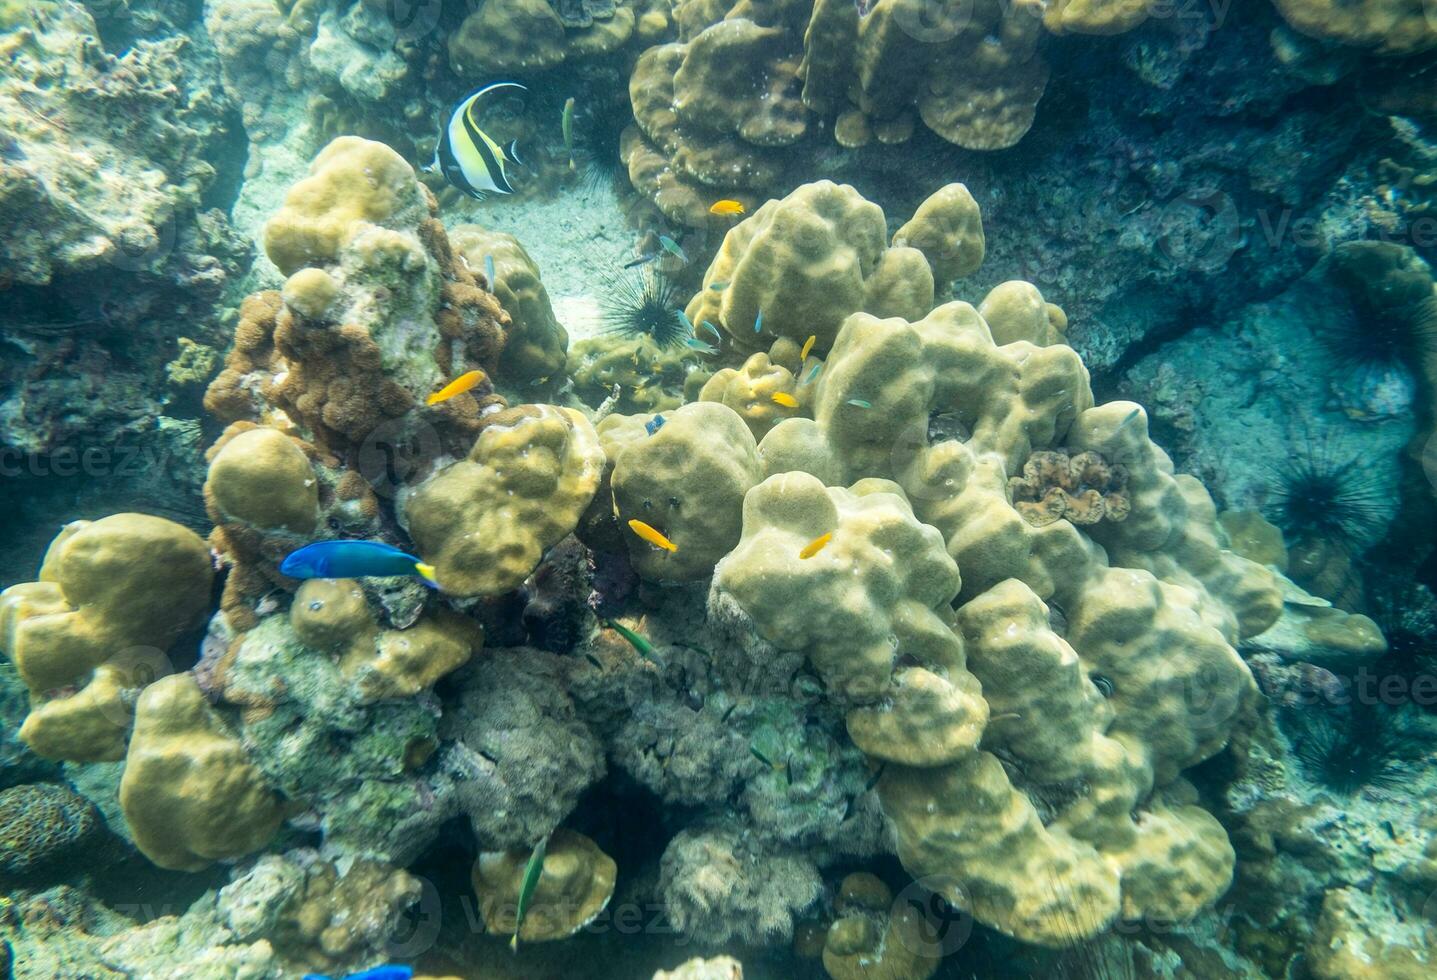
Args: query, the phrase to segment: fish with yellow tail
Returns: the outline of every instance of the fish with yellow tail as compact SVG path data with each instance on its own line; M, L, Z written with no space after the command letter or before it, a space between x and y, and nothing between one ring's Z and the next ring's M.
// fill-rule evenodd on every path
M472 389L485 379L485 372L478 370L473 370L461 375L439 390L429 395L426 399L426 405L433 406L449 400Z
M831 541L833 537L833 532L827 532L810 542L801 549L799 553L799 558L805 560L811 558L825 548Z
M316 542L302 547L286 556L279 569L282 575L298 579L323 579L416 576L431 588L438 589L434 567L390 545L376 541L342 539Z
M535 847L525 867L516 907L515 930L510 945L511 951L517 953L519 941L519 934L533 900L533 896L542 873L547 850L548 836L545 836Z
M479 100L490 93L505 89L527 90L526 86L513 82L498 82L480 89L461 100L451 111L442 129L432 167L461 192L481 201L489 194L512 194L514 189L506 174L506 163L521 164L514 141L502 148L479 127L476 109Z
M740 216L745 213L745 209L742 203L738 201L730 199L724 199L716 202L708 209L711 214L723 216Z
M795 408L799 407L799 402L794 396L786 392L777 392L771 395L771 400L775 403L786 408Z
M817 339L815 335L810 335L805 342L802 347L800 355L800 362L805 361L815 345Z
M628 525L632 532L646 542L665 551L674 552L678 550L677 545L659 531L641 520L635 519L629 519Z

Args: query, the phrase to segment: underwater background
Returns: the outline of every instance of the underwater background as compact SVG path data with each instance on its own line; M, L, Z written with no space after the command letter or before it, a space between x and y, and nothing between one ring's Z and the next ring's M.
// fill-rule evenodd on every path
M1437 213L1437 0L0 0L0 979L545 978L1429 978L1437 975Z

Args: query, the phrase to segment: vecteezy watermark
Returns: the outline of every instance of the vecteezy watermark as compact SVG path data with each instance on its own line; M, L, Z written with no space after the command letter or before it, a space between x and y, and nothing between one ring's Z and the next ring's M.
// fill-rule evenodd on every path
M974 917L967 910L972 904L970 895L961 882L945 875L926 875L914 880L897 895L890 909L890 920L902 917L908 919L906 928L890 928L890 934L896 934L899 942L910 952L923 959L945 957L961 949L971 937L974 927Z
M119 269L130 272L139 272L151 270L174 251L178 238L178 218L172 211L155 225L139 222L126 226L110 241L114 249L105 256L110 264Z
M1268 690L1269 697L1286 707L1346 707L1350 705L1395 708L1410 704L1422 708L1437 706L1437 674L1422 672L1412 676L1396 673L1379 674L1367 666L1361 666L1348 678L1338 677L1325 670L1299 673L1275 690Z
M438 430L427 423L416 423L408 416L384 421L368 434L359 446L356 457L356 468L378 496L391 499L431 461L441 454L443 446Z
M1300 216L1292 209L1259 209L1256 213L1255 230L1269 247L1276 248L1288 243L1305 250L1322 250L1335 243L1331 228L1314 216ZM1394 229L1374 224L1363 239L1406 245L1416 248L1437 248L1437 215L1420 215Z
M443 12L444 0L383 0L379 5L382 17L392 25L398 40L415 41L433 32L438 25Z
M1209 273L1222 269L1243 244L1243 231L1239 213L1231 197L1221 190L1205 189L1176 197L1164 204L1158 213L1156 231L1158 248L1174 265Z
M421 887L419 899L410 909L401 926L391 933L386 943L386 955L395 962L409 962L417 959L433 948L438 939L442 926L443 902L437 888L431 880L416 875Z
M39 477L136 478L165 468L171 457L170 452L150 445L116 445L112 446L61 446L48 453L31 453L15 447L0 446L0 477Z

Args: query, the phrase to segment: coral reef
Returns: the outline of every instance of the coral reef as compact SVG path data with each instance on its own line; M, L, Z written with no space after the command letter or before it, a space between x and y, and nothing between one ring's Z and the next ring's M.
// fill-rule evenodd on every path
M151 468L205 513L123 513L64 526L36 577L0 592L0 932L0 973L49 977L274 978L309 971L340 975L397 959L435 973L651 972L681 957L625 930L616 912L645 907L685 940L753 954L759 972L929 978L953 945L931 941L935 908L963 923L961 970L1067 975L1423 976L1437 870L1430 779L1430 576L1437 291L1420 222L1430 214L1433 22L1418 0L1279 0L1181 18L1126 0L747 4L699 0L498 0L466 5L345 0L125 0L0 5L1 82L0 195L4 446L32 454L127 434L185 451ZM529 87L485 110L496 146L522 138L513 197L469 202L424 169L447 106L489 77ZM337 540L383 543L418 559L421 574L296 580L279 569L298 547ZM618 195L624 226L537 209L536 198L579 185L590 202ZM165 497L116 507L87 470L79 514L164 510ZM18 534L49 536L58 492L11 515ZM130 895L171 890L189 906L119 912ZM539 841L548 853L521 924L523 874ZM741 976L724 956L658 976ZM608 187L594 154L620 158L633 190ZM624 245L640 271L603 271Z

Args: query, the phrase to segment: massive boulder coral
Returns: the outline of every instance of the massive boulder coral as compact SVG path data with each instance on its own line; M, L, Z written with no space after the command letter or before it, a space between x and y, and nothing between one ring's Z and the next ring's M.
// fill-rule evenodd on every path
M1267 571L1221 548L1214 507L1195 479L1173 475L1170 461L1148 439L1141 409L1120 403L1094 408L1085 371L1073 351L1052 341L1052 318L1041 301L1023 334L1022 318L1010 317L1002 347L974 307L951 302L916 322L854 313L838 329L815 385L813 419L780 423L759 445L770 476L744 499L744 539L716 568L710 605L732 603L779 649L804 651L834 697L849 700L849 734L864 753L887 762L878 790L897 831L899 856L914 875L935 875L948 899L988 924L1030 942L1061 945L1099 931L1117 917L1190 916L1217 898L1231 881L1233 852L1216 820L1192 804L1180 771L1220 751L1257 692L1233 643L1270 625L1278 610L1277 591ZM1124 521L1090 525L1087 535L1068 519L1034 527L1010 503L1008 482L1036 452L1092 453L1127 468L1129 511ZM894 567L867 552L896 555L926 554L933 570L889 581ZM1075 780L1087 790L1064 802L1054 790ZM1055 631L1047 601L1062 609L1064 627ZM853 621L834 620L834 610L853 610ZM942 614L959 599L956 625ZM847 592L874 597L860 605ZM905 544L902 534L932 540Z
M594 920L606 907L614 892L617 864L588 837L573 831L558 829L547 838L545 857L521 926L517 921L517 911L530 851L522 850L480 853L472 869L472 880L487 932L498 935L516 935L523 942L547 941L566 938Z
M163 678L146 689L136 705L136 719L120 789L120 803L137 847L158 866L180 870L198 870L217 860L245 855L264 846L279 828L281 813L278 799L206 699L192 676L185 674Z
M775 186L813 134L830 128L840 145L857 149L875 138L886 144L904 143L913 135L916 114L937 135L966 149L993 150L1014 146L1028 130L1048 80L1048 67L1037 47L1044 34L1042 3L987 0L952 9L930 9L918 0L880 0L867 6L832 0L793 4L755 5L686 0L674 7L681 40L647 49L636 62L629 86L636 125L625 133L622 150L632 184L674 222L701 227L711 200L731 196L747 202Z
M1437 20L1427 0L1360 0L1354 3L1331 0L1273 0L1282 15L1294 28L1309 36L1372 49L1378 54L1400 56L1437 48Z
M548 379L564 367L569 335L556 319L537 264L514 235L485 229L476 225L462 225L449 232L454 248L473 272L494 270L495 281L487 284L487 288L495 294L511 321L500 367L505 380L515 385Z
M787 338L801 345L809 335L817 338L814 350L822 356L832 345L844 318L856 310L916 320L933 307L936 284L946 288L955 276L972 272L983 259L984 241L978 208L962 184L951 184L932 195L894 236L894 247L887 247L884 212L849 186L823 181L799 186L782 200L770 200L728 232L704 279L705 287L727 283L722 289L704 288L691 299L685 313L693 323L711 322L722 329L736 349L746 352L767 349L775 338ZM921 243L933 249L931 258L905 242Z
M413 489L403 502L409 530L423 557L434 565L441 590L457 595L494 595L518 587L538 564L544 552L572 531L598 488L605 457L591 423L576 410L528 404L492 415L466 459L453 463Z
M30 712L21 728L21 738L43 757L75 761L109 761L123 756L134 690L170 669L164 654L183 632L197 626L210 601L211 563L205 543L191 531L165 519L139 514L118 514L94 522L78 521L66 526L49 547L37 581L13 586L0 594L0 644L30 691Z

